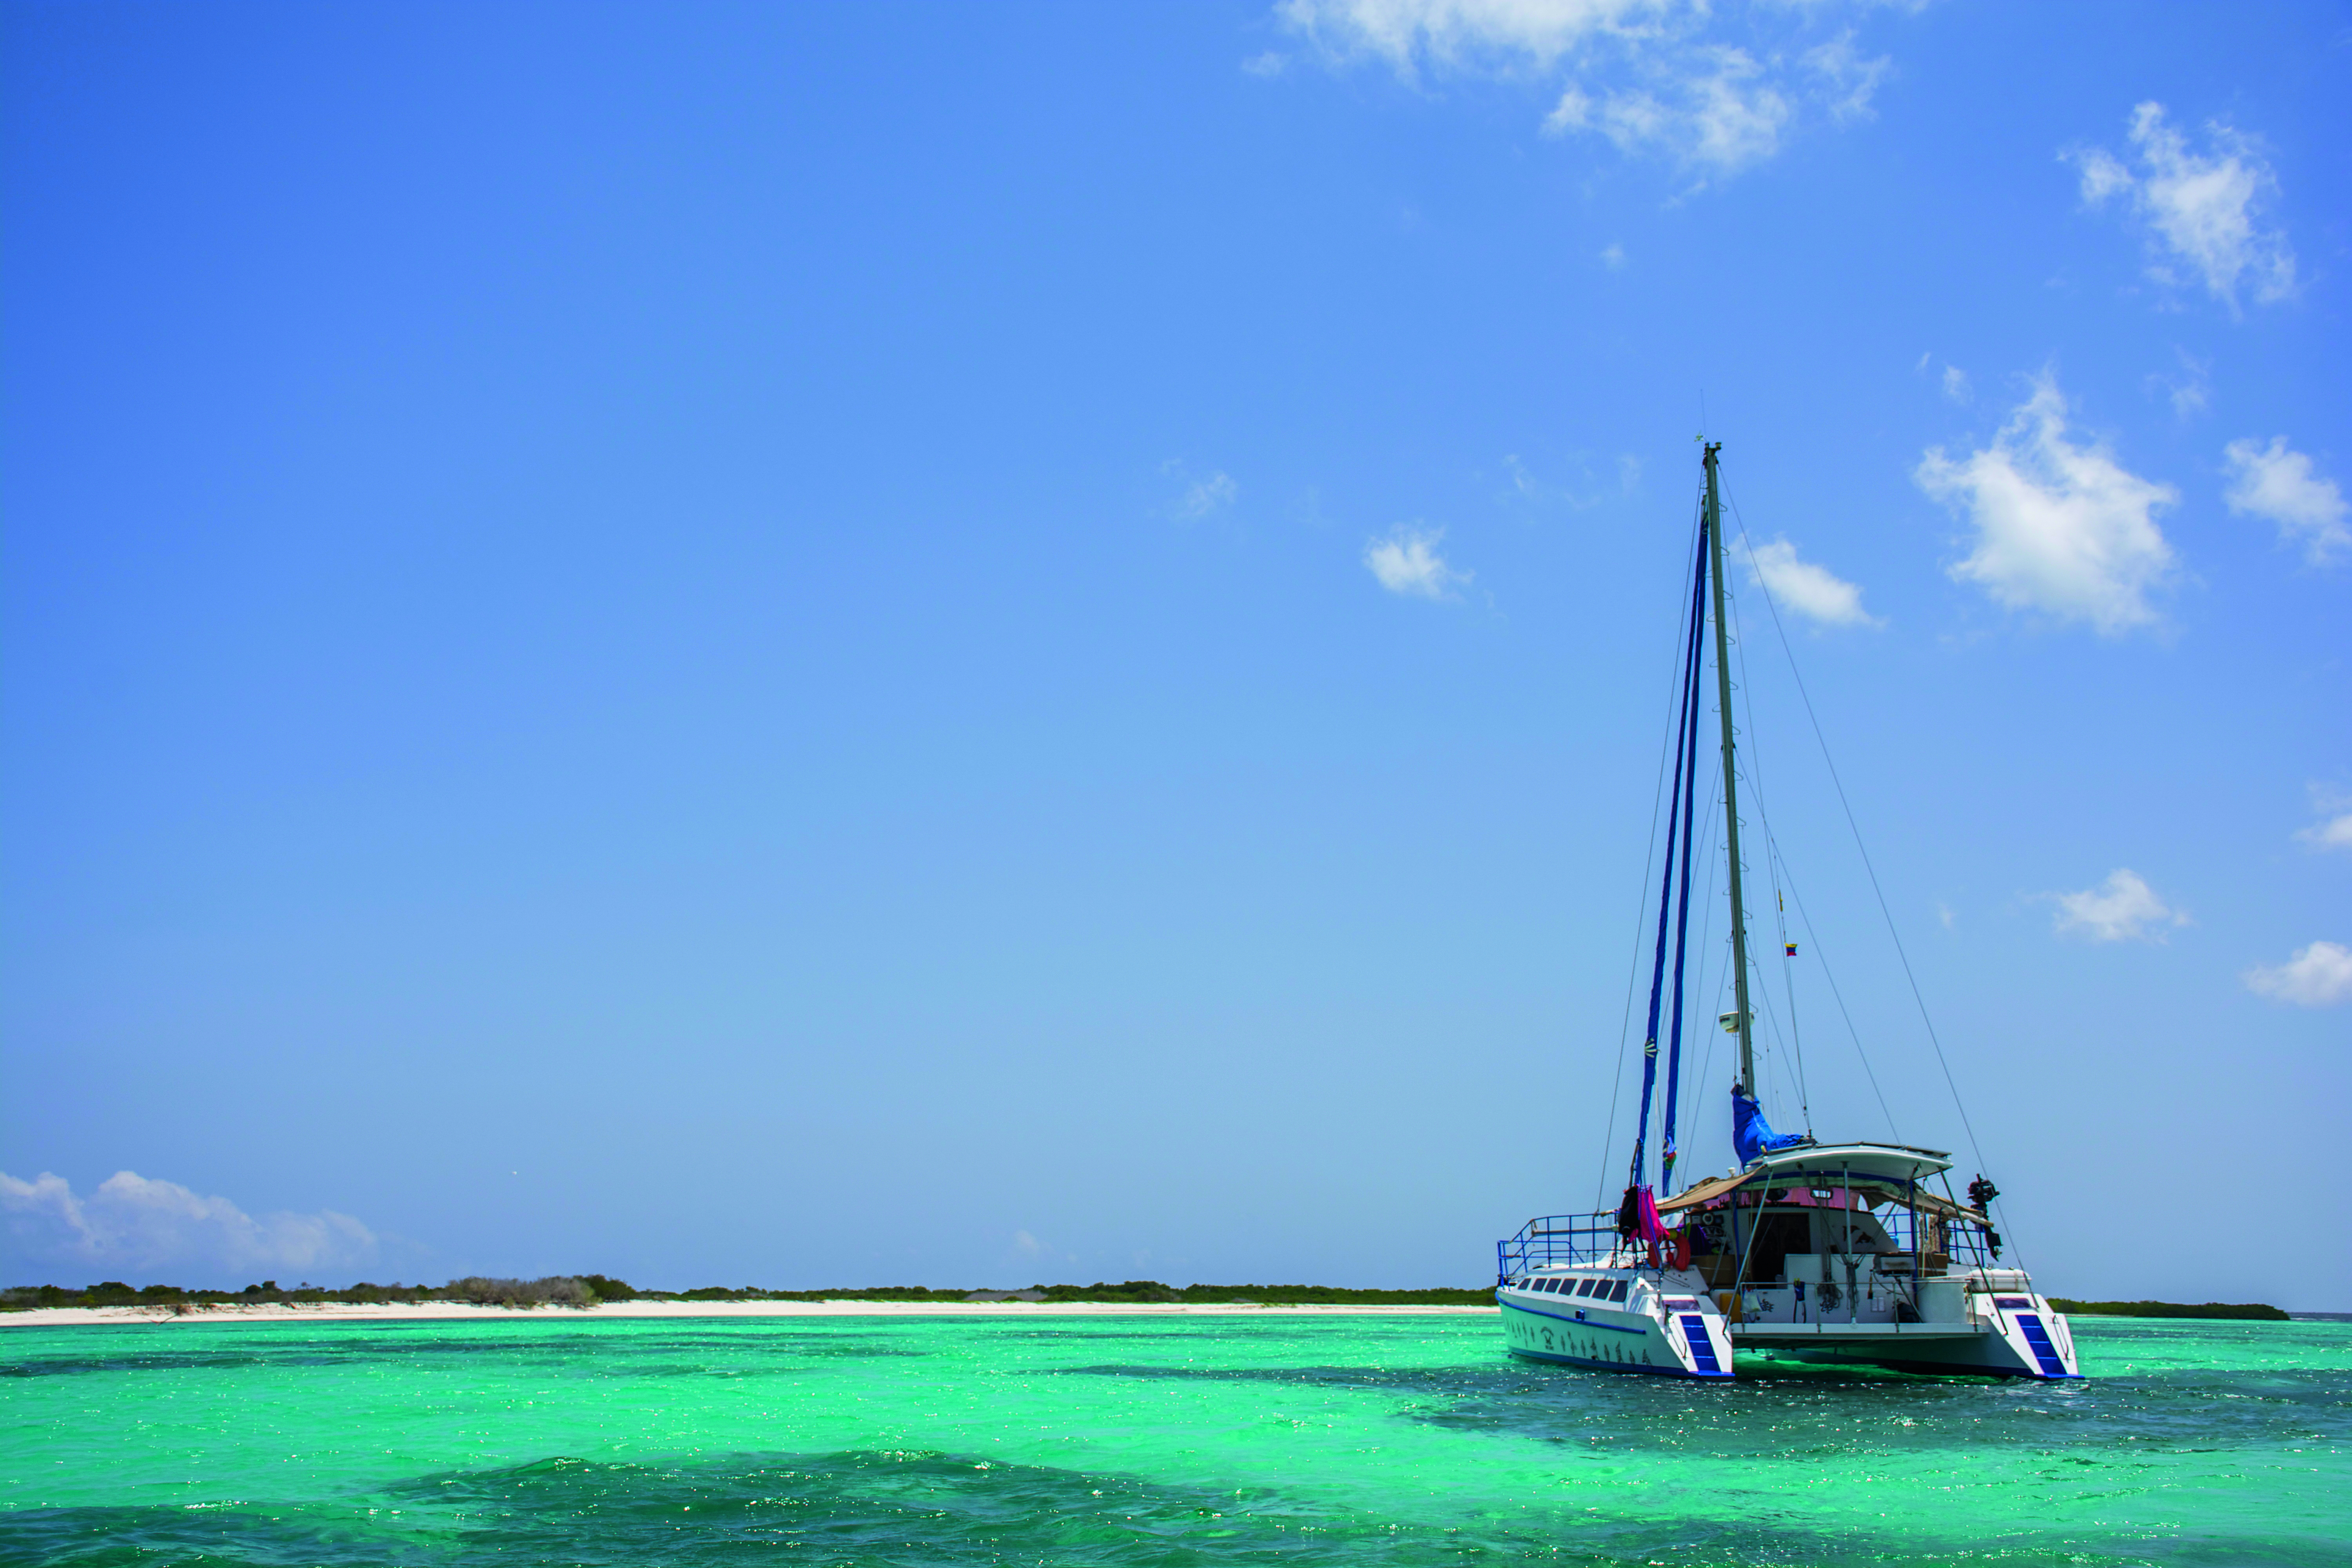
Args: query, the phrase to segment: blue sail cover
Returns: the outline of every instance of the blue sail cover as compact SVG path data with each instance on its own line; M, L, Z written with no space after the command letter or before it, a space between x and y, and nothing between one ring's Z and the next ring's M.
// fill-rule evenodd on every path
M1797 1146L1806 1142L1802 1134L1775 1134L1756 1100L1744 1094L1735 1093L1733 1109L1735 1150L1742 1164L1751 1163L1765 1153Z

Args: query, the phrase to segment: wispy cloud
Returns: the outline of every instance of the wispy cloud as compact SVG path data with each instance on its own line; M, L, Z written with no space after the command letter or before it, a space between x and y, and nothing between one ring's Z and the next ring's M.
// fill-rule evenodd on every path
M2298 1005L2313 1007L2330 1005L2352 1000L2352 949L2329 941L2316 941L2294 952L2284 964L2255 966L2244 972L2242 979L2256 994Z
M1500 462L1511 483L1507 500L1545 506L1563 506L1579 510L1598 505L1609 496L1604 482L1595 472L1587 453L1568 454L1561 465L1575 469L1575 476L1565 481L1539 478L1515 454L1504 454ZM1616 461L1618 488L1628 495L1639 487L1640 460L1630 455L1621 455Z
M2076 892L2048 895L2057 906L2053 925L2060 933L2079 934L2101 942L2132 940L2162 942L2166 927L2189 924L2187 913L2166 904L2139 875L2126 868L2117 868L2099 886Z
M1807 51L1803 57L1804 67L1825 86L1825 105L1832 119L1843 124L1872 117L1874 94L1891 72L1894 65L1887 57L1866 57L1855 47L1855 32L1850 27L1833 38Z
M200 1195L185 1186L122 1171L108 1178L84 1198L63 1178L47 1172L29 1182L0 1173L0 1214L5 1214L16 1253L25 1265L43 1268L84 1268L124 1274L173 1268L221 1279L240 1272L321 1271L362 1264L375 1256L376 1237L360 1220L331 1211L249 1215L226 1197Z
M1682 164L1721 174L1730 174L1774 154L1795 111L1791 100L1747 50L1730 46L1713 46L1694 51L1683 68L1647 85L1588 94L1580 85L1569 85L1542 125L1549 135L1584 132L1600 133L1624 153L1659 153Z
M1169 505L1168 515L1178 521L1191 521L1204 519L1231 505L1238 496L1238 485L1222 469L1201 477L1192 474L1183 460L1171 458L1160 465L1162 475L1175 481L1180 489Z
M1839 578L1821 565L1801 560L1795 546L1782 536L1751 548L1748 563L1751 581L1759 582L1779 603L1821 625L1836 626L1881 625L1863 608L1861 587Z
M1443 528L1429 530L1412 524L1399 524L1384 536L1375 536L1366 542L1362 561L1385 590L1402 595L1441 600L1454 597L1454 589L1471 581L1475 574L1451 567L1437 552L1445 533Z
M2127 122L2134 166L2101 147L2061 154L2079 168L2084 201L2095 207L2118 200L2146 225L2153 258L2149 272L2162 283L2178 284L2182 267L2236 313L2240 289L2249 289L2257 301L2274 302L2294 293L2296 261L2283 230L2263 225L2261 213L2278 193L2276 175L2254 142L2222 121L2207 123L2207 152L2193 151L2188 139L2167 121L2163 105L2150 100L2136 106Z
M2295 837L2309 847L2318 851L2338 850L2352 851L2352 796L2315 785L2311 790L2314 809L2320 820L2296 832Z
M1549 70L1573 48L1597 37L1647 37L1685 5L1672 0L1280 0L1275 14L1285 28L1335 60L1377 58L1407 79L1417 80L1427 71L1507 73Z
M2275 524L2283 542L2300 544L2309 564L2327 566L2352 551L2352 510L2336 481L2318 475L2309 456L2291 450L2284 436L2273 437L2266 448L2252 437L2230 442L2223 454L2231 478L2223 498L2232 513L2259 517Z
M2158 620L2147 595L2171 577L2176 557L2154 519L2157 511L2178 501L2175 489L2128 472L2097 442L2069 438L2066 401L2051 375L2044 374L1988 447L1955 460L1938 447L1927 452L1914 475L1923 490L1965 515L1976 530L1970 553L1949 570L1956 580L1975 583L2004 606L2088 622L2103 635L2116 635Z
M1377 61L1416 87L1440 79L1478 77L1522 83L1549 91L1553 104L1542 126L1550 134L1596 133L1624 153L1657 155L1705 175L1727 175L1774 154L1798 120L1808 113L1842 126L1870 117L1874 97L1893 68L1891 59L1864 52L1851 26L1829 31L1832 18L1870 7L1862 4L1717 6L1701 0L1280 0L1275 14L1281 26L1308 50L1334 68Z
M1947 398L1955 403L1964 405L1969 402L1972 395L1969 379L1964 371L1956 365L1947 364L1941 379L1942 389Z
M2163 392L2168 399L2177 417L2184 421L2205 410L2210 400L2210 362L2198 360L2183 350L2176 350L2182 369L2178 377L2158 373L2149 374L2147 384L2151 390Z

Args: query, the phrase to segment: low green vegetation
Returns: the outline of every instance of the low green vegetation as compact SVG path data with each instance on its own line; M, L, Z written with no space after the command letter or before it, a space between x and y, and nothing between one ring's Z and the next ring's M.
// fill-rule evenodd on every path
M965 1303L976 1291L916 1287L779 1290L751 1287L708 1287L679 1292L641 1290L601 1273L524 1280L475 1276L437 1286L362 1283L338 1290L301 1284L289 1290L271 1279L232 1292L153 1285L137 1289L115 1280L75 1289L47 1285L0 1290L0 1311L69 1307L136 1306L193 1310L208 1306L252 1304L457 1302L513 1308L592 1306L601 1301L653 1300L727 1301L777 1300L804 1301L842 1300ZM1492 1289L1363 1289L1301 1285L1194 1285L1180 1289L1155 1280L1031 1287L1046 1302L1155 1303L1253 1303L1265 1305L1493 1305Z
M2277 1321L2290 1321L2290 1313L2268 1304L2227 1304L2212 1302L2194 1305L2147 1300L2131 1301L2084 1301L2053 1297L2048 1299L2053 1307L2069 1315L2096 1315L2168 1319L2228 1320Z
M338 1290L301 1284L286 1289L271 1279L233 1292L152 1285L138 1289L116 1280L75 1289L47 1285L0 1290L0 1311L66 1307L130 1306L194 1310L209 1306L252 1304L456 1302L523 1309L545 1306L583 1308L610 1300L966 1302L978 1293L961 1289L892 1287L792 1290L711 1286L678 1292L641 1290L600 1273L532 1279L468 1277L440 1286L362 1283ZM1030 1287L1045 1303L1249 1303L1265 1305L1489 1306L1494 1299L1491 1289L1364 1289L1306 1285L1197 1284L1179 1289L1153 1279ZM2285 1321L2290 1314L2269 1304L2186 1304L2154 1301L2085 1301L2053 1297L2050 1304L2067 1314L2150 1318Z
M623 1282L598 1276L549 1277L530 1281L470 1277L438 1286L362 1283L336 1290L303 1284L287 1289L269 1279L236 1291L194 1289L160 1284L136 1289L117 1280L77 1288L40 1285L0 1290L0 1311L72 1307L158 1307L187 1311L214 1306L274 1304L464 1302L516 1307L550 1304L584 1308L602 1300L626 1300L637 1295Z

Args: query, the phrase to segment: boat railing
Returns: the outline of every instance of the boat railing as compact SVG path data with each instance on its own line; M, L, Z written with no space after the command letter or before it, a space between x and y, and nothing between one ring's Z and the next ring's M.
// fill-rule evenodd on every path
M1616 1215L1606 1210L1591 1214L1544 1216L1530 1220L1517 1236L1497 1243L1498 1279L1508 1280L1539 1268L1606 1263L1620 1246Z

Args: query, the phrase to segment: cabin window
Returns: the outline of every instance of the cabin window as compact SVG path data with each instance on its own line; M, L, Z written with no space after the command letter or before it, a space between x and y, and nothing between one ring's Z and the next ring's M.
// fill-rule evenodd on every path
M1620 1302L1625 1300L1630 1281L1623 1279L1618 1279L1612 1282L1610 1287L1608 1300L1613 1302Z
M1596 1279L1589 1277L1579 1281L1576 1290L1576 1294L1582 1297L1588 1297L1591 1295L1595 1288L1601 1282Z
M1561 1281L1557 1278L1548 1278L1541 1281L1538 1288L1547 1292L1558 1292Z

